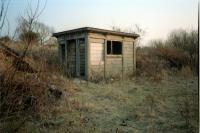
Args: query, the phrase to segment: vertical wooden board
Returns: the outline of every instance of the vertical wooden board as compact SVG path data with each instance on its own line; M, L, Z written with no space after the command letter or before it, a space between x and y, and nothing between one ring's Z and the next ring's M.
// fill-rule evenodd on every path
M62 63L61 50L61 44L59 44L58 47L58 52L59 58L59 62Z
M85 75L85 38L84 41L82 40L79 41L79 45L80 49L79 48L80 52L80 75L83 76Z
M66 64L67 62L67 41L65 41L65 51L66 55L65 53ZM66 67L66 69L67 69L67 68Z
M104 76L104 72L102 71L104 68L104 43L90 43L90 64L91 68L90 70L91 74L90 76L92 77L99 78Z
M134 41L133 43L133 67L134 65L133 69L134 73L136 70L136 45Z
M75 50L76 48L75 52L76 50L76 59L75 57L76 61L76 76L78 76L79 78L80 74L80 69L79 71L80 67L80 52L79 41L80 40L76 39Z
M106 77L106 70L107 58L106 59L107 51L107 39L104 39L104 80Z
M88 52L89 54L88 49L88 35L89 34L85 33L85 38L84 36L85 42L84 41L85 45L85 77L88 81L89 79L89 72L88 69L89 71L88 57Z
M103 65L104 63L104 52L103 47L104 49L104 44L102 43L91 43L90 46L91 46L90 53L90 57L91 65Z
M72 75L73 77L76 73L76 42L74 41L70 41L72 40L68 41L67 52L67 59L68 63L67 61L67 66L68 74Z
M124 48L125 50L124 43L124 39L122 42L122 80L124 76L124 68L125 70L124 65L124 56L125 58L124 53Z
M87 79L89 79L91 75L90 68L91 68L90 63L90 46L91 48L90 44L90 40L87 33L86 35L88 36L84 37L86 38L87 50L86 48L87 52L87 63L86 61L87 67L86 66L87 70Z
M65 49L66 45L64 43L60 45L61 58L62 64L65 64L66 58L66 50L65 52L66 48Z
M133 52L134 52L133 42L124 42L124 73L127 74L132 74L133 73L134 65L133 66L134 62L134 58L133 54L134 56ZM131 66L132 69L130 69Z
M120 76L122 75L122 57L113 57L115 58L107 56L106 71L106 73L107 77L111 77Z

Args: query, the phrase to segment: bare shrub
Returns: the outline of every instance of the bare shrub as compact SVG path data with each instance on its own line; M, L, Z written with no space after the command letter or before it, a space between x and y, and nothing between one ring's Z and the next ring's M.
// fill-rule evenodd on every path
M190 31L179 29L180 30L175 30L170 33L168 38L166 42L166 46L167 45L170 47L184 50L185 52L186 50L187 54L188 52L191 58L193 54L197 54L198 52L198 31L196 30L190 30Z
M164 59L164 60L168 61L170 66L168 67L172 68L174 67L179 69L180 70L183 66L188 65L189 59L189 55L182 50L181 49L171 48L158 48L156 49L155 50L155 55L159 57L160 59Z
M57 45L50 46L46 45L41 46L37 45L33 45L32 44L31 49L28 50L26 54L26 58L25 59L29 61L29 63L37 69L44 72L47 71L45 72L51 71L53 73L63 73L63 66L60 61L59 59ZM23 44L17 44L11 45L10 43L9 48L10 46L13 50L14 48L16 52L20 54L19 55L23 54L24 47ZM37 65L38 62L41 65ZM35 62L36 64L33 63Z
M32 112L40 112L40 107L44 106L42 104L44 101L45 92L46 86L42 83L37 80L28 76L24 77L20 76L19 78L17 75L15 80L14 78L12 82L9 81L9 77L4 77L4 82L1 83L1 107L1 114L7 113L6 114L8 115L14 113L28 111L28 110ZM5 74L10 74L10 72L9 72Z
M156 48L164 48L165 46L165 45L164 41L160 40L151 40L153 41L149 41L151 42L149 43L151 47Z
M0 37L0 41L6 42L6 43L12 40L11 39L9 36L2 36L4 37Z
M33 60L40 62L42 62L46 64L46 67L45 65L43 71L61 72L63 72L62 64L60 62L58 55L57 46L54 48L50 48L46 46L42 46L40 47L36 47L32 48L32 49L28 54L29 57L33 58Z
M193 72L198 73L199 69L198 60L198 31L196 30L186 30L178 29L180 30L175 30L170 33L168 37L165 41L159 40L154 40L150 42L150 46L155 49L156 49L155 54L157 54L157 56L162 58L169 62L170 63L170 67L175 67L179 69L179 70L183 67L189 65L191 68Z
M24 42L32 42L32 43L36 42L37 43L39 38L39 34L35 32L31 31L26 31L28 32L24 32L19 35L20 40Z
M193 73L190 66L188 65L189 66L182 67L182 68L179 73L181 76L187 77L191 77L193 74Z
M145 54L142 48L141 50L137 52L136 61L136 75L139 76L145 76L151 78L153 81L158 82L162 80L163 79L167 78L168 72L167 74L168 64L165 60L161 59L159 59L154 53L154 49L148 49Z
M55 73L53 75L51 71L39 71L35 73L29 73L28 71L24 71L22 72L15 69L11 62L12 62L11 57L10 57L6 55L2 52L0 52L1 57L0 60L1 60L0 67L0 99L1 97L0 112L2 114L6 114L8 115L17 113L30 112L34 114L39 114L42 112L46 111L46 109L49 109L49 102L51 98L51 105L54 105L52 104L52 100L56 102L56 95L52 97L50 97L48 91L51 92L53 91L49 88L51 84L55 85L58 90L53 90L54 91L59 92L57 91L63 91L58 88L63 88L64 91L65 87L65 86L69 88L70 87L65 85L63 79L61 79L61 76ZM37 62L33 60L31 64L37 65L38 70L42 70L41 68L48 65L45 64L45 62ZM31 58L27 60L25 57L26 61L26 62L30 62ZM15 76L13 77L13 73L15 73ZM51 93L51 95L54 95L54 93ZM55 100L52 99L55 97Z

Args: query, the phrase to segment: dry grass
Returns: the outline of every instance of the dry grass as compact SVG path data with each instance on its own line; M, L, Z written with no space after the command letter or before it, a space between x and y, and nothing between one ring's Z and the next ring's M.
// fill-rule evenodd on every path
M190 61L189 54L188 54L182 50L181 49L171 48L157 48L156 47L155 52L154 54L159 57L159 58L164 59L169 62L169 67L172 67L170 68L174 67L179 69L179 70L183 67L187 65L189 65Z
M169 75L174 76L178 75L176 74L186 77L191 77L192 75L196 75L196 69L190 65L192 64L189 56L187 53L180 49L172 48L161 47L157 48L151 47L145 47L147 48L142 48L137 51L136 62L137 70L136 75L137 73L137 76L145 77L149 77L150 80L154 82L159 82L168 78Z
M74 93L74 89L75 87L73 83L62 75L60 68L57 68L54 64L48 63L52 58L52 54L49 50L47 55L39 59L34 59L30 54L24 58L24 61L28 63L31 67L38 71L37 72L31 73L25 70L20 70L16 69L15 63L12 63L15 61L12 57L7 55L2 51L0 51L0 94L1 98L0 111L1 124L0 129L1 132L17 132L29 121L38 117L42 120L47 121L56 116L57 114L71 110L71 107L68 100L68 96ZM18 52L24 50L19 47ZM16 120L20 122L11 122ZM13 49L16 46L12 46ZM15 125L10 127L9 125Z
M72 110L74 119L66 115L61 115L63 119L67 118L70 121L74 121L74 125L69 126L68 129L73 132L76 127L79 123L83 123L84 127L81 126L77 129L82 132L98 132L96 133L105 132L153 132L180 132L187 133L187 129L193 132L197 132L198 126L198 96L198 84L197 77L191 77L186 79L181 76L171 77L170 75L166 81L166 79L161 82L154 84L146 78L142 77L138 78L135 80L115 81L111 83L105 83L101 82L96 84L91 82L87 83L89 84L79 83L77 84L80 90L75 93L69 100L71 101ZM187 81L190 88L187 93L188 100L185 99L185 94L184 90L187 89L185 85ZM190 106L185 106L185 100L189 102ZM189 120L190 126L188 126L184 123ZM185 113L187 113L187 109L190 113L189 118ZM62 127L55 129L58 131L62 131ZM180 113L184 113L183 115Z
M154 53L154 49L148 49L147 53L143 53L142 49L141 51L140 49L137 53L136 59L136 75L140 77L147 77L153 82L159 82L167 78L169 74L169 65L167 61L163 59L159 59L158 57L153 54Z
M27 110L31 110L34 112L41 112L41 107L45 106L42 104L46 103L46 91L48 91L49 85L59 85L59 87L63 87L61 83L64 81L57 77L55 77L59 75L52 75L48 72L45 73L41 71L37 73L31 73L16 71L16 69L12 66L14 65L10 65L9 61L6 56L2 54L1 57L1 65L2 63L1 69L2 67L1 74L1 98L2 102L1 107L1 113L5 112L9 114L10 113L23 111ZM41 64L37 64L38 66ZM30 107L31 109L28 108Z
M32 67L38 70L36 73L29 73L20 71L14 72L15 68L12 64L12 59L0 51L0 87L2 104L1 113L6 115L1 115L1 120L0 131L3 132L62 132L111 132L186 132L197 132L198 124L198 110L197 106L198 102L197 88L198 88L197 78L193 76L192 69L188 66L182 67L176 76L169 66L170 66L168 61L158 58L152 50L148 53L139 52L137 56L137 78L124 80L114 80L107 82L101 82L98 78L94 77L95 82L73 82L73 79L68 79L63 75L62 69L59 65L56 53L56 48L37 47L33 45L32 50L28 52L27 56L24 60L28 62ZM62 92L61 98L56 98L48 89L53 86ZM23 46L19 46L17 52L23 51ZM183 90L187 89L187 93ZM15 76L13 77L13 72Z

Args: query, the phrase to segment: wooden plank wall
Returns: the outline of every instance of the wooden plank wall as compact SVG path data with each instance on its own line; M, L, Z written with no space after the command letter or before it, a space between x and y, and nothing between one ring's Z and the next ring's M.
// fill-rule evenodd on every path
M80 48L79 49L78 51L80 56L78 66L78 70L80 70L80 75L85 75L86 79L88 79L92 76L106 77L115 76L122 76L122 74L125 76L133 73L135 69L136 64L135 57L135 49L133 43L134 43L134 39L129 37L124 37L112 35L108 35L96 33L77 33L79 34L67 35L65 36L67 37L62 36L57 40L59 40L59 44L64 44L67 42L67 52L66 50L67 56L67 71L68 73L72 73L73 76L75 76L77 67L76 64L77 64L76 59L76 46ZM106 55L106 40L119 41L123 42L122 55ZM61 53L60 48L61 48L59 45L59 53ZM74 40L72 41L67 41L67 40L72 39ZM79 45L76 44L77 41Z
M115 76L120 77L122 76L122 56L107 56L106 59L107 59L106 68L106 77L117 77Z
M93 76L91 75L96 75L102 77L109 77L122 76L132 75L135 68L134 53L134 46L133 44L134 40L133 38L125 37L110 35L106 35L95 33L90 33L89 35L90 49L90 53L89 57L90 63L89 62L90 70L89 68L90 73L89 77ZM105 51L104 47L106 48L104 44L106 40L119 41L121 41L123 44L122 55L108 55L104 56ZM105 62L106 59L106 64Z
M124 64L123 62L124 68L124 74L126 75L133 74L133 68L134 70L133 66L134 68L133 56L134 52L133 54L134 50L133 43L134 42L124 41L124 48L123 46L124 50L124 56L123 54L124 58Z
M104 40L102 39L97 39L89 38L90 46L90 73L93 78L96 78L97 76L99 77L103 77L104 75Z

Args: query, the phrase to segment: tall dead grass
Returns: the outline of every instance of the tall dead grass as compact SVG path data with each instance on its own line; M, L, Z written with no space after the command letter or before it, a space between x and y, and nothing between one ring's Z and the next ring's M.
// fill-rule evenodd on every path
M168 77L168 71L169 65L167 61L163 59L159 59L158 57L153 54L154 53L154 49L150 49L150 48L144 51L146 52L144 53L143 49L141 49L137 51L136 62L136 75L138 76L147 77L151 79L152 81L159 82L164 79Z
M176 74L182 76L188 76L188 77L192 76L196 74L196 69L193 68L196 66L192 67L191 64L190 57L188 53L183 50L175 48L159 47L158 48L152 47L147 47L145 48L141 48L137 51L136 62L136 67L137 69L136 74L139 76L148 77L152 79L154 80L152 81L158 82L162 80L163 79L165 79L169 76L167 75L172 75Z
M0 108L0 116L8 116L14 114L20 114L27 113L39 115L45 112L50 109L51 110L54 102L59 102L55 99L59 97L53 93L57 91L62 93L66 92L70 93L70 89L73 87L72 84L68 84L68 81L60 74L61 70L57 60L57 56L54 55L56 51L51 52L51 50L44 48L48 50L46 52L43 48L43 54L39 49L35 50L39 53L35 53L34 58L30 51L27 56L23 59L30 64L29 65L38 72L31 73L21 70L17 70L15 65L13 65L13 61L12 57L7 56L4 52L0 51L0 97L1 101ZM18 52L23 49L18 49ZM54 65L54 59L56 65ZM52 85L54 87L52 90Z

